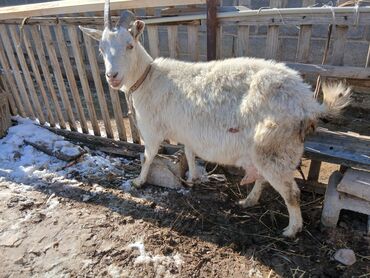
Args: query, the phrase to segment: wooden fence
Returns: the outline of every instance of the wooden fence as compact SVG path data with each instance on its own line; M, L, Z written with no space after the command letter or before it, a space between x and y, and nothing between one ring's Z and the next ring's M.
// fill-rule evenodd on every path
M97 54L97 43L80 32L78 25L101 27L103 19L99 17L73 17L67 16L35 17L32 8L22 13L21 8L14 8L12 17L11 11L6 14L0 8L0 51L1 77L4 90L11 93L10 104L12 114L37 119L43 125L47 123L53 127L127 141L140 143L140 138L127 107L124 94L108 88L102 74L104 70L99 62L100 58ZM252 26L262 25L268 27L265 52L265 58L272 59L276 58L279 45L279 28L283 25L293 25L299 27L299 39L296 51L296 62L287 64L303 73L317 76L363 80L370 80L370 68L353 67L343 66L344 47L349 26L361 26L370 24L370 7L361 7L283 8L284 0L270 0L270 9L253 10L237 7L219 9L213 41L217 43L207 48L215 47L215 55L222 59L222 30L230 25L237 26L237 51L235 56L246 56L249 45L249 31ZM168 57L179 58L178 29L187 28L187 50L191 61L198 61L200 53L200 29L206 25L207 14L204 6L189 6L176 10L173 5L202 4L207 1L171 1L160 0L159 7L172 5L170 9L162 10L170 16L154 17L145 17L147 28L144 44L154 58L161 55L158 28L166 28L167 32ZM312 29L315 24L334 26L333 37L330 43L331 54L328 60L328 64L318 65L307 64L310 51L310 44ZM103 4L92 1L90 6L79 5L77 9L65 7L59 10L50 7L42 11L46 15L75 11L82 12L101 10ZM113 1L112 9L125 8L152 7L156 1L135 0L137 1ZM305 5L313 5L314 1L303 0ZM147 10L147 15L153 15L155 10ZM33 17L22 19L17 17L29 15ZM365 64L369 65L370 53Z

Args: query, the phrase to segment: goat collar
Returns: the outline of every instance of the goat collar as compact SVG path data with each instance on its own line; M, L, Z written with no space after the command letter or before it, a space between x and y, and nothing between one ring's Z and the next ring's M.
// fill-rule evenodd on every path
M128 94L131 94L137 90L142 84L148 75L150 71L152 65L150 64L149 64L142 75L140 77L130 88L128 92Z

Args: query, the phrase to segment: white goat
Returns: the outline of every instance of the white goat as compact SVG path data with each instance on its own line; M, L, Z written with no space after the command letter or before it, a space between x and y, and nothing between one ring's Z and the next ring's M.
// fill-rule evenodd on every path
M251 58L237 58L218 61L193 63L161 58L153 60L140 43L139 38L144 29L144 22L135 19L133 14L127 11L123 12L116 27L112 27L109 11L109 1L105 3L105 27L103 31L80 27L83 32L100 41L100 50L105 63L107 81L112 88L127 91L132 95L138 126L145 144L145 157L140 176L134 180L134 185L139 186L145 182L150 165L164 139L170 139L185 144L185 152L189 166L189 181L198 179L195 162L196 155L205 160L221 164L242 167L247 171L243 183L255 182L253 190L240 204L245 207L255 205L258 201L264 186L267 182L280 193L286 203L289 214L289 224L283 232L283 236L294 237L302 228L302 219L299 204L300 192L294 179L294 172L303 153L303 141L306 134L314 129L317 117L336 112L349 103L350 90L341 85L323 86L325 99L322 105L315 100L309 86L304 83L298 73L281 63Z

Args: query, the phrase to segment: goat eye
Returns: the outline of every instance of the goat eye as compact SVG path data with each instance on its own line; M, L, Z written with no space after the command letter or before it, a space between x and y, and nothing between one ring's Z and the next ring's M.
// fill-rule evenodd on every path
M133 45L132 44L128 44L126 48L129 49L133 49Z

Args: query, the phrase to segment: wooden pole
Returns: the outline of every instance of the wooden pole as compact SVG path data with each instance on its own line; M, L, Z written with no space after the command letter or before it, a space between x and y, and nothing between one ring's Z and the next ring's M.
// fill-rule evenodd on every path
M216 59L217 37L217 0L208 0L206 1L207 5L207 59L208 61Z

